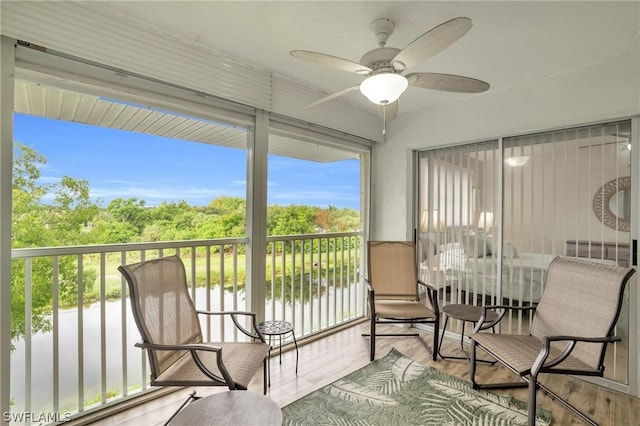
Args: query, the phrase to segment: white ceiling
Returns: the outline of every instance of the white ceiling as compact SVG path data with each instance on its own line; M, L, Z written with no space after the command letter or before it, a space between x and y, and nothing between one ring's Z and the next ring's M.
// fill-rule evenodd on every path
M473 1L465 2L443 1L305 1L285 2L263 1L110 1L92 4L125 19L135 19L189 44L199 44L272 72L288 77L328 93L333 93L359 83L362 77L301 60L288 55L294 49L312 50L356 61L366 52L377 47L375 39L369 32L368 26L373 19L384 17L392 19L397 25L386 46L402 48L429 29L457 16L466 16L472 19L474 26L464 37L444 51L410 71L440 72L474 77L491 83L490 91L496 91L603 63L625 55L639 55L640 23L640 3L636 1L534 1ZM441 92L411 87L400 98L400 114L423 110L470 96L484 96ZM373 108L358 91L345 96L351 102Z

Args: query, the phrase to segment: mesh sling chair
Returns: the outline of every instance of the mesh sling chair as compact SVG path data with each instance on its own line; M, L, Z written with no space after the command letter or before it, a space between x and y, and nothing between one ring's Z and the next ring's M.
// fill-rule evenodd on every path
M435 361L437 357L437 352L440 313L438 306L436 289L418 279L416 256L416 247L413 242L401 241L368 241L368 276L364 281L368 296L370 320L370 333L362 335L370 338L370 360L374 361L376 336L414 336ZM409 334L397 333L376 333L376 324L433 324L434 330L434 339L431 347L422 339L418 333ZM419 285L424 287L430 307L420 302L419 291Z
M588 423L596 425L590 418L556 394L538 380L540 374L564 374L602 377L604 373L604 361L607 344L622 340L614 335L614 328L621 310L624 289L629 278L634 273L633 269L606 265L576 258L555 257L548 270L545 289L537 306L518 307L506 306L487 306L471 337L472 341L470 372L473 388L489 389L519 387L528 387L528 423L533 426L535 422L536 400L537 389L541 389ZM475 380L477 347L482 349L525 381L512 383L500 383L478 384ZM509 309L534 311L528 335L479 333L498 323ZM485 323L486 309L500 309L500 317L494 322Z
M267 373L266 362L270 347L257 328L255 313L237 311L213 312L196 310L188 291L184 266L179 256L170 256L118 267L128 283L133 315L143 341L135 345L146 350L150 365L152 386L226 386L231 390L246 390L251 379L262 365L263 371L263 393L267 390ZM242 333L251 338L251 342L204 342L200 325L198 314L230 317L235 325ZM239 321L239 317L250 318L254 331L247 330Z

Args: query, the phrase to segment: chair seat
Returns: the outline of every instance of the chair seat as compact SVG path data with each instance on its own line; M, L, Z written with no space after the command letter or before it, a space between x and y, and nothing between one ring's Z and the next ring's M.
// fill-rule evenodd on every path
M376 316L379 318L400 318L405 319L409 318L432 319L437 318L433 311L421 303L416 301L383 300L376 300L375 303Z
M268 356L270 347L267 343L237 342L216 343L203 343L221 347L225 366L237 385L247 388L256 371L263 365L264 359ZM176 386L188 386L211 385L211 380L199 369L190 353L188 352L152 382L158 384ZM217 365L217 353L209 351L197 351L199 356L208 369L216 374L221 375Z
M475 341L483 348L495 355L497 359L511 367L522 376L529 374L530 370L541 350L543 346L542 340L536 337L527 335L514 335L486 333L476 333L471 335L471 339ZM597 373L597 370L574 357L569 356L566 360L554 367L554 369L561 369L575 371L576 373ZM551 360L561 353L561 349L552 346L549 360Z

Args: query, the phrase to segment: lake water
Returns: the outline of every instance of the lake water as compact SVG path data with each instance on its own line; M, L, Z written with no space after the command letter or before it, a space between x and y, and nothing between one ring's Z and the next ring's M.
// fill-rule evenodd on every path
M126 300L126 327L122 326L122 300L105 302L104 345L101 329L101 309L99 303L93 304L82 310L82 330L78 329L79 317L77 309L59 310L59 355L58 359L59 403L59 412L76 412L79 404L79 392L82 385L85 404L90 401L99 403L102 393L102 357L104 356L107 391L117 395L138 390L150 380L143 376L143 351L133 345L140 340L128 300ZM14 342L15 348L11 355L11 397L14 403L12 411L53 412L53 373L54 369L53 348L53 332L32 335L31 394L26 394L25 344L22 340ZM327 323L325 305L320 311L316 299L312 309L307 304L303 310L298 304L295 309L297 327L304 323L305 332L295 329L298 337L310 331L312 310L314 317L314 324ZM272 306L269 300L266 315L271 319L271 312L275 311L275 318L291 321L289 305L285 310L278 300ZM237 307L233 303L233 293L224 292L225 310L235 309L244 310L244 292L238 292ZM329 302L329 316L334 312L334 305L342 307L341 292L334 293L331 288L323 298L322 304ZM198 309L205 309L206 288L197 288L195 300ZM223 327L220 323L211 323L211 333L215 341ZM224 325L224 332L228 337L234 328L230 320ZM220 304L213 301L219 298L212 296L211 310L221 310ZM356 300L357 293L356 286L351 286L351 300ZM80 334L82 341L82 352L78 350ZM207 327L203 323L203 332L207 340ZM25 405L30 401L30 409ZM300 315L305 312L305 319Z

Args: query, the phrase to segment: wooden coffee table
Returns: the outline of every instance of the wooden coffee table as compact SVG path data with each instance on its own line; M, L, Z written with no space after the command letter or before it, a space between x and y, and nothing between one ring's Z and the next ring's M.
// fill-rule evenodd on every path
M247 425L282 425L283 416L280 407L270 398L254 392L241 390L218 393L204 397L190 403L171 420L170 425L178 426L189 425L197 426L212 425L226 425L230 426Z

